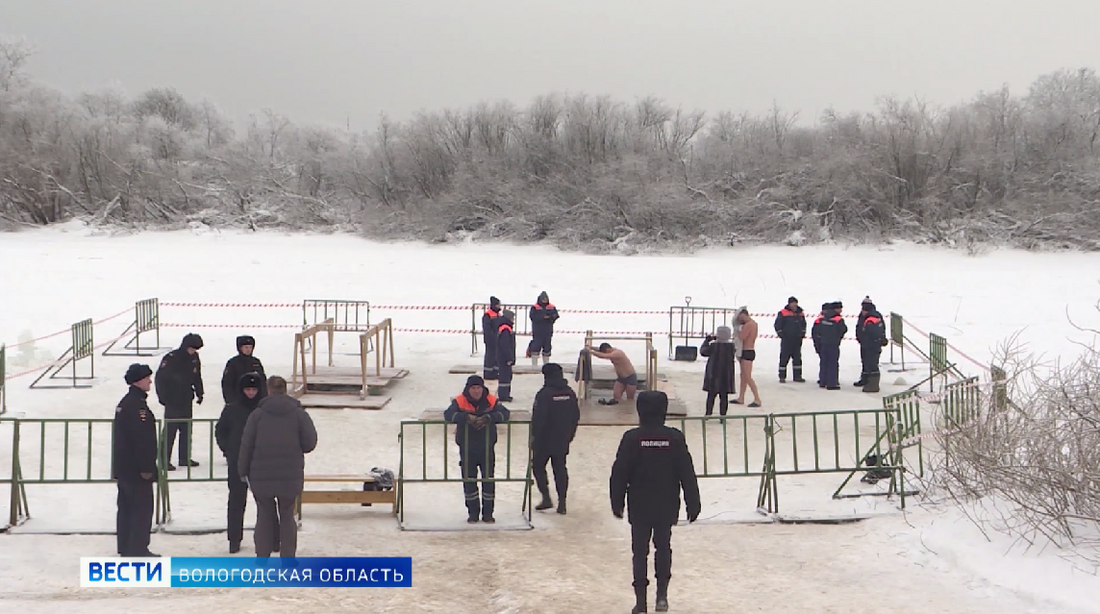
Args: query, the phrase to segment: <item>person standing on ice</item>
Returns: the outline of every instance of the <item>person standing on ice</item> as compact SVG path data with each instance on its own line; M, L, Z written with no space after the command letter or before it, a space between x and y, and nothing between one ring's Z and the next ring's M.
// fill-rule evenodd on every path
M497 334L497 350L496 354L498 363L498 380L497 395L501 401L507 402L512 400L511 387L516 356L516 342L513 327L516 315L510 310L504 310L499 322Z
M304 489L304 456L316 448L318 436L314 423L299 401L287 394L287 383L285 378L274 376L268 379L269 396L263 399L247 418L242 435L237 463L238 474L251 490L257 507L257 518L254 533L254 545L257 558L267 558L276 550L285 558L294 558L297 551L297 524L293 516L296 502ZM273 541L277 525L279 540Z
M822 304L822 313L814 322L811 333L816 353L819 357L819 373L818 386L830 390L839 390L839 365L840 347L842 340L848 329L840 313L841 303L836 302Z
M149 551L150 538L154 508L154 484L157 478L157 436L156 418L147 404L148 392L152 385L153 370L146 364L131 364L124 376L129 389L117 406L113 423L112 452L112 478L116 480L118 490L116 528L118 555L124 557L160 557Z
M548 363L551 355L553 330L555 322L560 318L555 306L549 300L548 295L544 290L538 297L536 303L530 309L532 339L528 346L526 354L531 360L532 366L537 366L540 354L544 365Z
M860 347L862 368L860 380L853 384L857 387L863 386L863 392L876 393L880 391L879 385L881 375L879 366L882 348L888 344L884 319L868 296L863 299L861 306L861 311L857 322L855 334Z
M223 371L221 384L223 399L226 404L232 404L240 400L239 382L245 374L254 373L260 375L260 398L267 396L266 385L266 376L262 362L254 356L255 340L253 336L243 335L236 338L237 355L228 360Z
M243 433L249 417L266 395L266 383L259 372L245 373L239 378L234 395L234 400L225 406L215 426L215 439L228 464L227 484L228 488L227 521L227 534L230 554L239 552L243 538L243 525L249 485L240 478L238 464ZM279 544L278 523L276 521L273 532L275 544ZM278 546L272 549L277 552Z
M489 381L498 379L498 363L496 355L497 349L497 332L499 328L499 320L501 316L501 301L496 297L491 295L489 308L484 313L482 319L483 343L485 352L483 364L483 379Z
M476 523L480 520L487 523L494 523L495 495L495 482L489 481L483 482L480 501L478 491L477 478L479 468L482 480L494 478L495 456L495 446L497 439L496 424L509 421L510 411L486 390L483 378L473 375L467 379L463 392L453 400L444 414L445 420L456 425L455 440L459 448L459 460L461 473L464 479L463 488L468 515L467 523Z
M707 392L706 407L706 416L712 415L716 398L720 401L720 415L725 416L728 410L728 395L736 392L735 375L736 347L732 340L732 330L727 326L718 326L716 336L707 335L700 349L700 355L707 358L704 377L703 390Z
M632 538L633 580L636 602L632 613L647 612L648 563L649 543L653 542L655 577L657 583L656 612L668 611L667 592L671 574L671 532L679 517L682 490L689 522L695 522L701 511L700 493L691 455L684 436L680 430L664 425L668 406L668 396L662 391L644 391L638 395L636 405L640 426L623 433L610 476L610 498L613 515L621 519L628 504Z
M545 386L536 394L532 410L531 426L532 471L542 499L535 509L544 510L554 507L550 497L546 466L548 462L552 465L558 502L557 513L566 515L566 502L568 486L568 473L566 462L570 444L574 439L580 419L579 403L576 395L565 378L561 365L549 363L542 367Z
M805 382L803 377L802 346L807 330L807 320L802 308L798 304L797 297L791 296L788 300L788 304L778 312L774 325L775 330L781 341L781 346L778 375L780 383L785 383L787 374L787 362L793 362L793 382Z
M203 346L203 340L198 334L188 333L183 339L179 348L171 351L162 359L155 376L156 391L160 404L165 407L165 418L169 420L173 419L190 420L193 416L193 401L202 404L204 396L204 388L201 371L201 362L198 352ZM180 466L196 467L200 464L190 458L190 444L191 426L190 422L168 422L164 455L170 457L178 432L180 440L178 456ZM169 462L167 470L172 471L177 468Z

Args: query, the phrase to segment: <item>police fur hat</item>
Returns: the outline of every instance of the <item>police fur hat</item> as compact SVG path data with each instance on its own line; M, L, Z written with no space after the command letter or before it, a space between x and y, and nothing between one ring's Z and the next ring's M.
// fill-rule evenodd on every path
M263 377L258 373L252 371L241 376L239 380L239 388L243 390L245 388L251 388L262 389Z
M130 385L153 375L152 369L146 364L135 363L130 365L125 374L125 382Z
M180 348L183 349L191 348L200 349L203 347L203 341L200 335L193 333L189 333L183 337Z
M668 403L668 398L666 393L662 391L652 391L648 390L638 393L636 400L636 408L639 418L640 424L645 424L649 425L658 424L663 424L667 415Z
M554 381L564 379L564 371L560 364L553 363L547 363L542 366L541 371L546 381Z
M241 335L236 338L236 346L239 352L243 346L248 345L255 347L256 343L254 337L249 335Z

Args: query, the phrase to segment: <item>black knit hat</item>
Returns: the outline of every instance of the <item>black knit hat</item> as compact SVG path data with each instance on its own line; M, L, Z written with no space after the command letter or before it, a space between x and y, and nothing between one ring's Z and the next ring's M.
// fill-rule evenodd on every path
M467 378L465 389L469 390L468 389L473 386L479 386L484 387L485 385L484 379L480 376L476 375L472 375Z
M131 385L153 375L152 369L146 364L135 363L130 365L125 375L125 380L128 385Z

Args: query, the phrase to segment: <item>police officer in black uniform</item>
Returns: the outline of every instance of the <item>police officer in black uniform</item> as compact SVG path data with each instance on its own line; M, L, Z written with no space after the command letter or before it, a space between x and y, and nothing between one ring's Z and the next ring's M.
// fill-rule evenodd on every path
M266 376L262 362L253 355L255 347L255 338L246 334L236 338L237 355L228 360L223 371L221 385L224 403L229 405L240 401L240 388L239 383L244 375L254 372L260 376L260 391L258 396L262 398L267 396L266 383Z
M165 406L165 419L191 419L193 415L192 400L203 403L204 389L201 373L201 362L197 351L203 347L203 340L198 334L188 333L183 339L179 348L168 353L162 360L155 376L156 390L159 402ZM177 432L180 437L180 445L178 455L180 465L195 467L200 464L190 458L190 422L169 422L167 428L165 456L169 457L174 446ZM169 463L166 470L173 471L176 467Z
M152 384L153 370L146 364L132 364L124 376L130 389L117 405L113 425L112 476L117 482L117 521L116 530L118 555L125 557L155 557L160 556L149 551L154 505L153 485L157 477L157 434L156 419L147 403L147 394Z
M241 375L236 386L235 401L226 404L215 426L215 437L217 445L227 459L228 473L227 535L230 553L239 553L244 533L244 516L247 502L248 484L239 477L238 470L238 461L244 429L249 417L255 410L266 395L266 384L261 374L253 372ZM279 527L277 521L274 526L275 536L273 543L279 544Z
M671 575L671 529L678 522L682 489L689 522L695 522L701 510L700 494L691 455L684 436L680 430L664 425L668 406L668 396L662 391L644 391L638 395L636 403L640 426L623 434L610 476L610 494L612 511L616 517L622 518L625 502L629 507L629 520L632 530L633 572L636 601L632 613L647 612L647 578L649 543L652 539L655 552L654 563L657 586L656 612L668 611L667 590Z
M543 364L544 385L536 395L532 410L531 425L532 472L542 499L535 509L543 511L554 506L550 496L546 466L548 462L552 465L558 502L557 513L566 515L566 502L568 487L568 473L566 461L570 445L575 436L580 418L579 400L565 378L562 366L554 363Z

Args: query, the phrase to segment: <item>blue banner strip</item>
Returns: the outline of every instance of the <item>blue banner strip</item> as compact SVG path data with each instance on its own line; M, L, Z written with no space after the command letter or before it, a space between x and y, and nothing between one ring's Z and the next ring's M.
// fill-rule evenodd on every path
M171 587L412 587L412 557L299 557L295 558L219 557L171 557Z

